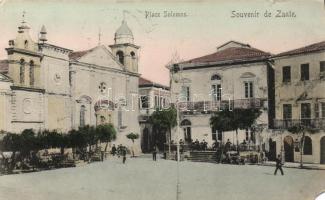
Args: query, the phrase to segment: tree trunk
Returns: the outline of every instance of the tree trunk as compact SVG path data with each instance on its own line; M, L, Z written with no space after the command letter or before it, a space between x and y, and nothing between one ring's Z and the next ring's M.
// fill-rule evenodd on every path
M302 136L301 144L300 147L301 145L300 152L300 168L303 168L303 159L302 161L304 147L305 135L305 131L303 131Z
M171 128L169 128L168 133L168 141L169 147L168 145L169 157L171 154Z
M136 157L134 155L134 139L132 139L133 144L132 147L132 157Z
M12 173L16 163L16 152L15 150L12 154L11 158L11 162L9 163L8 164L8 173Z
M238 129L236 129L236 148L237 152L239 152L239 148L238 147L239 143L238 138Z
M104 151L107 152L107 149L109 141L107 141L105 147Z

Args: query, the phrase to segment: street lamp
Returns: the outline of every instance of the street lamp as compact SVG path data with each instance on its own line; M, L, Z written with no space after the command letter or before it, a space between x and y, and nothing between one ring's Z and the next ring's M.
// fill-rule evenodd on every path
M179 199L180 191L179 170L180 154L180 145L179 138L180 132L179 134L180 128L179 130L180 122L180 118L179 103L179 99L177 96L176 105L175 103L176 110L177 128L176 132L177 148L177 188L176 199ZM178 64L173 64L171 67L172 77L171 77L174 82L177 83L180 81L182 81L181 72L180 68ZM179 92L174 94L176 95L175 96L179 95L181 93Z

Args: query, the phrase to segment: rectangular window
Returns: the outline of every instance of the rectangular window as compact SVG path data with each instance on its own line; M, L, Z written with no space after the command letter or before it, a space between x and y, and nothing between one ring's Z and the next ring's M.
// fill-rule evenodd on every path
M24 78L25 70L25 64L22 62L20 66L20 84L24 84L24 82L25 76Z
M248 82L244 82L245 92L245 98L252 98L254 97L253 93L254 95L254 91L253 82L251 81L246 81Z
M163 106L163 97L160 97L160 102L159 100L160 108L164 107Z
M141 104L141 108L149 108L149 101L147 100L149 100L148 96L141 96L140 98Z
M302 103L301 106L301 119L302 125L308 126L309 124L310 126L311 120L311 104L309 103Z
M325 118L325 103L322 102L321 105L321 112L322 118Z
M302 64L301 67L301 81L304 81L309 80L309 64Z
M283 104L283 119L286 120L291 120L292 118L292 105L290 104Z
M222 93L221 89L222 91L221 86L221 84L216 84L218 85L212 85L212 95L213 101L221 101L221 91Z
M320 79L325 79L325 61L321 61L320 64Z
M182 86L181 95L181 101L190 101L190 90L189 86Z
M282 72L283 82L286 83L291 82L291 67L289 66L285 66L282 68Z
M34 86L34 81L35 83L34 76L34 65L32 64L30 64L29 79L30 77L30 86Z
M155 103L154 107L157 108L159 107L159 100L158 96L155 96Z

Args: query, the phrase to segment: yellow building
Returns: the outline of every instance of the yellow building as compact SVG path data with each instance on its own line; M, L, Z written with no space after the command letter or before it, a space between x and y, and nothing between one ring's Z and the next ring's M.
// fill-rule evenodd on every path
M273 141L269 141L274 151L279 155L282 151L286 162L300 162L301 157L299 148L300 142L302 138L302 134L292 134L287 130L295 126L303 126L307 129L304 142L304 146L302 154L302 161L306 163L320 163L325 164L325 74L325 42L321 42L297 49L281 53L273 57L275 73L275 100L276 118L274 122L275 134L273 139L277 144L272 146Z

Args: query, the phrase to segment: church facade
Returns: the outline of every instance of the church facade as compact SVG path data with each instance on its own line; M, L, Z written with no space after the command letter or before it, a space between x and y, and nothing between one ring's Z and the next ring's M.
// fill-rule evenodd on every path
M129 144L133 143L125 137L129 132L140 133L138 118L138 84L139 80L138 65L138 52L139 46L135 45L132 32L124 20L115 33L115 43L109 46L105 45L99 45L91 49L83 51L74 51L48 43L46 37L47 31L43 25L38 42L32 41L27 24L23 21L22 25L18 27L18 33L15 39L9 41L9 46L6 50L8 55L8 59L0 61L0 130L18 133L25 129L30 128L39 131L47 129L62 132L66 132L72 129L76 129L81 126L90 125L94 126L104 123L112 123L117 130L117 143Z

